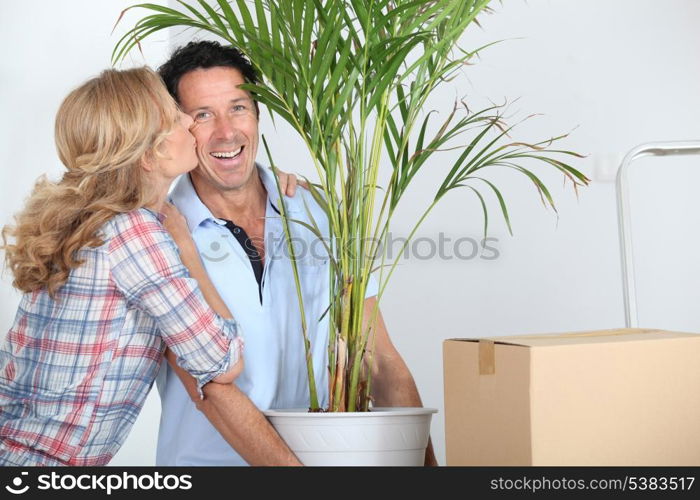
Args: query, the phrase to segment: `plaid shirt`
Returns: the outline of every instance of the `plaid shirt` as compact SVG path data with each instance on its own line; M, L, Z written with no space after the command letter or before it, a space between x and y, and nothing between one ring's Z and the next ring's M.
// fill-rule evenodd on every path
M177 355L179 364L197 379L200 387L229 369L238 359L242 346L235 321L222 319L208 307L194 279L190 278L179 257L177 248L153 211L141 209L113 217L100 231L104 244L96 248L83 248L77 256L84 264L72 270L68 280L52 300L44 290L23 294L14 323L0 351L0 465L103 465L109 462L126 438L143 404L158 371L166 345Z

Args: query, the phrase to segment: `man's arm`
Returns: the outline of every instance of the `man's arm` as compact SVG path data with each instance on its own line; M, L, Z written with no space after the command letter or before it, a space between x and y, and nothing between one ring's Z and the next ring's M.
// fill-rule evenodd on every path
M298 466L302 465L264 416L246 395L233 384L209 383L203 386L204 400L200 399L196 389L196 380L175 363L175 357L170 351L166 351L166 357L171 368L176 372L196 406L243 459L251 465L260 466Z
M367 346L369 353L373 352L372 383L371 393L374 405L381 407L422 407L423 405L414 380L407 366L391 341L381 313L378 309L375 296L365 300L363 322L365 329L376 313L376 322ZM426 451L425 466L438 466L430 439Z

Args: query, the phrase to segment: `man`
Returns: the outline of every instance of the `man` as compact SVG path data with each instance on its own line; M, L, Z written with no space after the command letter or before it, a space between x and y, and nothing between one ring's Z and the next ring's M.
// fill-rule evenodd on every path
M157 457L158 465L297 465L298 461L258 409L308 407L308 386L295 284L286 250L276 185L271 172L255 164L258 147L258 106L249 93L239 88L242 83L258 81L252 65L234 48L203 40L180 48L159 70L171 94L195 122L191 130L197 141L199 167L178 181L172 192L172 201L184 216L213 283L241 327L245 341L245 368L234 384L220 388L205 386L205 399L200 401L188 386L188 376L166 367L158 380L163 405ZM298 263L317 383L323 404L327 403L327 360L328 318L318 321L328 305L328 260L308 251L316 240L314 234L297 224L291 223L292 236L308 250ZM377 406L422 406L412 375L390 341L380 314L375 332L376 348L372 395ZM291 217L308 220L305 205L311 210L316 221L322 223L326 217L308 194L301 190L283 202ZM369 318L375 304L376 283L369 287L364 316ZM436 464L429 445L425 463Z

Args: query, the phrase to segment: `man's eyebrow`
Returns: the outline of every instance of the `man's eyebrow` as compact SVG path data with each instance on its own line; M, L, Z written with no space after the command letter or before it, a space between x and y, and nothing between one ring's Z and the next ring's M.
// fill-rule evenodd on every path
M197 111L209 111L211 110L211 106L203 105L205 106L201 106L193 108L187 111L184 112L188 113L191 113ZM236 103L242 101L252 101L254 100L250 97L237 97L239 98L232 99L228 102L231 104Z
M191 109L185 110L183 109L184 112L189 114L197 111L207 111L211 109L209 106L199 106L201 107L196 107Z

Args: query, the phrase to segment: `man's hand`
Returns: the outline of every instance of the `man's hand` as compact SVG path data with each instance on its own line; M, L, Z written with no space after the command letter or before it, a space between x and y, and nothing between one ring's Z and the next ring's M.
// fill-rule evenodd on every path
M431 438L429 439L428 444L425 455L424 466L429 467L433 467L440 466L435 456Z

